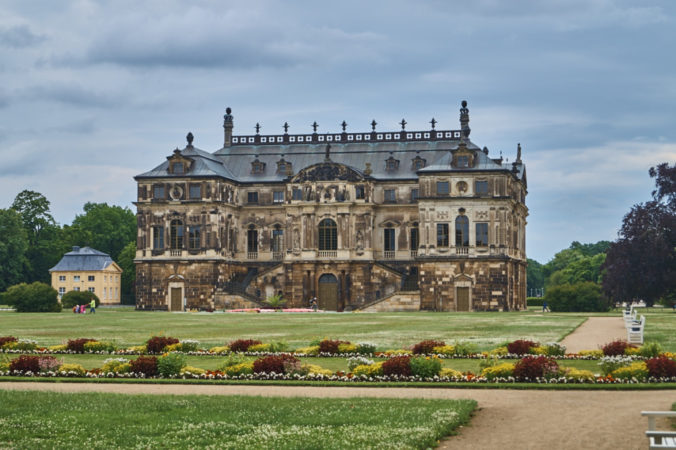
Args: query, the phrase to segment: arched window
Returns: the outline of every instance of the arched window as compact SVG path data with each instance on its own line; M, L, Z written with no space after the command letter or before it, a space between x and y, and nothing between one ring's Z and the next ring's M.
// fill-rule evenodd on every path
M337 250L337 229L336 222L331 219L325 219L320 222L319 227L319 250L325 251L328 250Z
M250 225L247 231L247 252L254 253L258 252L258 232L255 228L254 225Z
M456 247L462 246L465 247L469 246L469 221L467 217L463 215L456 217L455 226L455 230L456 234L455 243Z
M183 249L184 229L183 223L179 220L172 220L170 224L170 249Z

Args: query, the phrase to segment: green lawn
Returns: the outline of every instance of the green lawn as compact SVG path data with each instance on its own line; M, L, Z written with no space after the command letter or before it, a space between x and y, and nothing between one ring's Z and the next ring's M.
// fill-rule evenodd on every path
M458 426L467 422L477 403L471 400L376 399L274 398L231 396L175 396L165 395L67 394L40 392L0 391L0 448L92 448L96 449L119 448L248 448L302 449L335 448L427 448L435 446L438 440L453 433Z

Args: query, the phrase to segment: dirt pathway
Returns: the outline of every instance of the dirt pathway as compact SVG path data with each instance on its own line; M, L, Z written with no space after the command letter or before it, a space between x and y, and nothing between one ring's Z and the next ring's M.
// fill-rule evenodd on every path
M251 395L297 397L364 397L457 399L468 398L477 400L480 408L468 426L461 429L460 434L441 442L440 449L578 449L583 448L606 449L639 449L648 448L644 432L647 428L647 420L639 415L642 410L668 410L676 399L676 391L545 391L466 389L368 388L346 387L179 385L102 384L65 383L0 382L0 389L38 390L64 392L109 392L129 394L192 394L215 395Z
M566 353L577 353L581 350L595 350L608 343L617 340L627 340L627 335L623 318L620 316L616 317L590 317L579 327L560 342L567 347Z

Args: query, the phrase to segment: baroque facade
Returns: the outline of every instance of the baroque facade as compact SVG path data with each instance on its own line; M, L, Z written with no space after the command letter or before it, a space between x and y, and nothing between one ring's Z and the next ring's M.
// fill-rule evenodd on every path
M283 134L261 136L258 124L254 135L233 135L234 121L229 107L224 118L224 146L212 153L197 149L189 132L186 148L174 150L159 167L135 177L138 184L137 213L136 297L138 309L216 309L258 306L268 296L280 294L294 307L308 306L308 300L316 295L321 309L476 311L524 309L526 305L526 263L525 240L527 182L519 145L514 163L492 157L470 140L469 111L463 100L458 130L440 130L432 118L430 130L409 131L403 118L398 131L377 131L375 119L369 132L348 133L345 121L339 133L318 133L316 121L310 134L289 134L286 122Z

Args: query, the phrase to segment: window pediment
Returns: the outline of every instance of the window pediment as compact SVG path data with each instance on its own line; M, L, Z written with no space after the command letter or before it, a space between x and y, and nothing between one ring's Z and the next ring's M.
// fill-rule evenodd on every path
M251 164L251 173L254 174L263 174L265 171L266 163L262 162L256 156L256 158Z
M332 181L336 180L345 181L351 181L355 182L364 180L364 177L357 171L345 165L331 162L326 162L310 166L300 171L297 175L292 178L291 182L298 183L309 181L309 182L318 181Z

